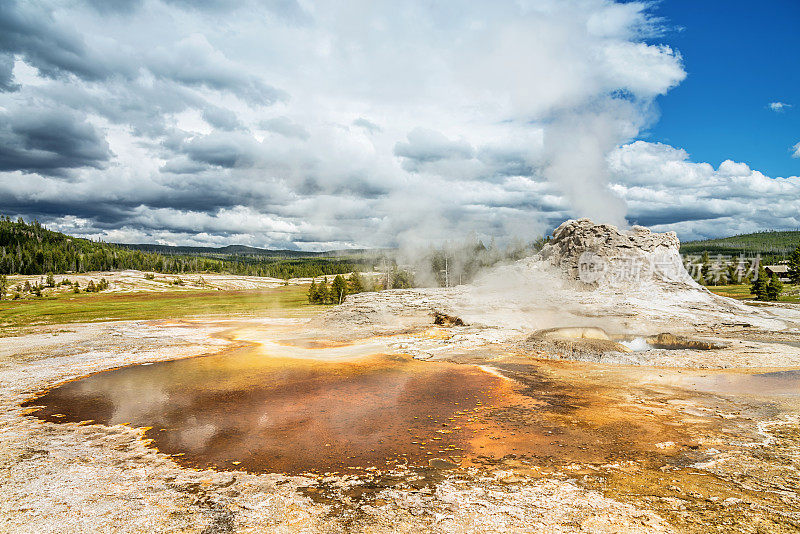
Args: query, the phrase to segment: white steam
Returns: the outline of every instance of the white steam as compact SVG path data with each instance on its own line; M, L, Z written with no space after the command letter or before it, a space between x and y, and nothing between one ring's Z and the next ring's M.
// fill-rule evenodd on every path
M570 113L556 119L545 127L544 134L545 161L542 175L558 188L569 203L572 215L576 218L587 217L599 223L608 223L621 227L627 226L625 202L609 189L611 175L607 158L613 149L636 133L634 123L638 116L627 106L612 102L601 109Z

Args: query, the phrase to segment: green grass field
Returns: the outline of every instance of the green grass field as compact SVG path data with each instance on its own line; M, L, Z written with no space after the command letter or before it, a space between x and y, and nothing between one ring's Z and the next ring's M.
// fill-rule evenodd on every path
M750 292L750 286L747 284L740 284L738 285L716 286L708 286L707 289L714 293L719 295L741 300L744 299L750 299L754 297Z
M718 286L708 286L707 288L712 292L716 294L740 300L747 299L753 299L754 297L750 292L750 284L736 284L738 285ZM780 297L779 302L800 302L800 296L798 296L797 287L784 284L784 292Z
M44 325L123 320L143 320L181 318L193 316L213 316L217 317L251 315L309 316L322 310L325 306L308 304L306 297L307 286L284 286L274 289L230 291L168 291L161 293L146 292L124 293L63 293L56 296L25 300L0 301L0 335L13 335L23 328ZM709 286L709 290L717 294L741 300L753 298L747 284L724 286ZM780 302L800 302L797 287L787 285Z
M28 326L82 322L179 318L193 316L260 315L279 313L284 316L300 316L313 314L325 307L307 304L306 294L307 286L285 286L275 289L240 291L167 292L161 293L144 292L130 293L85 293L77 294L67 293L52 297L26 300L0 301L0 331L16 330Z

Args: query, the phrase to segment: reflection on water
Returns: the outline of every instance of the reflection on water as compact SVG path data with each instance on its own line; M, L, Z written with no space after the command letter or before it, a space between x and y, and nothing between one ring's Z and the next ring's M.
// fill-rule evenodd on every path
M162 452L186 455L182 460L194 465L243 468L248 470L294 472L338 470L350 466L385 465L389 462L426 464L430 458L463 455L466 436L458 422L487 402L504 380L471 366L423 363L404 357L380 356L353 361L331 363L309 360L272 358L248 349L232 353L138 366L101 373L57 387L30 404L45 406L35 415L56 422L92 420L104 424L128 424L139 427L152 427L146 434Z
M173 455L183 465L264 472L341 472L353 469L390 467L394 465L432 466L438 469L493 462L502 458L516 458L545 468L577 462L598 463L646 457L662 465L666 455L678 455L697 449L679 421L666 414L656 418L647 406L630 403L630 382L584 377L580 366L554 363L548 373L541 364L497 362L485 367L441 362L420 362L405 356L375 355L346 360L270 356L263 350L248 348L215 355L117 369L63 384L26 404L39 407L34 415L51 422L79 422L88 420L107 425L122 424L148 428L145 435L159 451ZM655 444L672 441L680 445L667 451ZM336 348L298 349L338 353Z
M702 376L694 376L685 380L685 384L695 390L733 395L780 396L800 396L800 370L784 370L772 372L753 374L728 372L709 374Z

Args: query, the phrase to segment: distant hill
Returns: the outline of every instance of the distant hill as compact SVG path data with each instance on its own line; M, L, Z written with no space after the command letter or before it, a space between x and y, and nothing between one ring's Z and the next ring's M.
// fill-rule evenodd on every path
M279 258L293 258L325 256L328 253L318 252L312 252L284 249L265 249L241 245L230 245L222 247L182 246L175 246L155 244L119 244L120 247L135 250L139 250L164 254L222 256L257 256Z
M319 252L304 251L287 249L268 249L239 245L229 245L221 247L186 246L175 246L155 244L117 244L123 248L152 252L163 254L196 255L216 257L239 256L257 256L267 258L302 258L325 257L355 256L375 252L364 249L356 249L334 250Z
M210 272L285 278L326 276L345 272L372 270L372 265L380 251L334 251L322 253L263 249L238 245L217 248L211 247L172 247L160 245L121 245L88 240L49 230L36 221L27 223L20 219L16 221L0 216L0 274L19 274L38 275L77 272L134 269L145 271L167 273Z
M800 229L791 231L766 231L723 238L694 241L689 241L681 244L681 253L696 254L706 251L713 254L736 255L740 254L751 255L759 254L764 255L789 255L800 243Z

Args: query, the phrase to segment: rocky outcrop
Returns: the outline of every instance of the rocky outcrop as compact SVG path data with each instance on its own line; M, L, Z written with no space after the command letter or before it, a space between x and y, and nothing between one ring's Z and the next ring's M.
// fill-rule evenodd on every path
M433 323L436 325L448 327L459 326L465 326L465 324L461 318L443 313L434 311L434 319Z
M636 285L653 281L679 282L694 285L683 266L679 251L680 244L675 232L655 233L641 226L635 226L624 233L614 226L606 224L596 224L585 218L563 222L554 232L552 239L540 252L539 257L562 270L569 279L592 285Z
M547 355L547 358L598 362L611 353L630 353L631 349L615 341L592 338L576 338L572 339L552 337L544 337L535 333L518 345L518 349L529 354Z
M603 354L611 352L631 352L629 348L612 340L604 329L596 327L565 327L545 329L537 331L530 335L520 347L528 352L537 351L559 356L564 359L599 359Z
M714 350L724 348L724 344L703 340L690 338L685 336L677 335L670 333L661 333L655 336L651 336L646 339L647 343L654 348L661 349L665 349L680 350L684 349L701 350Z
M596 327L563 327L546 329L533 333L533 337L545 339L579 339L610 340L612 339L604 329Z

